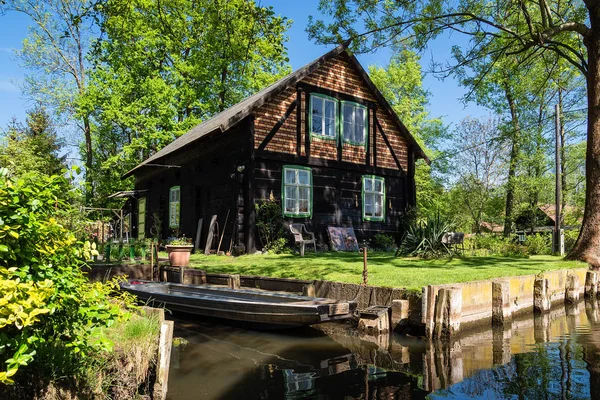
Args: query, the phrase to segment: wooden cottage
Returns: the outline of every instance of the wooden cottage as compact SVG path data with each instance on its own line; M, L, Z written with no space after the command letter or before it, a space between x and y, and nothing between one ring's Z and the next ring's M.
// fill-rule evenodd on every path
M266 88L195 127L125 174L135 176L135 190L139 193L133 233L139 237L149 236L154 214L162 223L162 237L174 236L175 232L194 238L200 217L204 219L202 239L204 243L210 217L216 214L224 235L222 249L227 249L231 243L250 252L262 246L257 241L255 203L263 198L280 201L286 223L303 223L316 234L318 241L327 243L326 226L353 227L359 241L379 232L397 234L399 218L408 205L414 205L416 200L414 177L415 158L426 158L423 151L377 89L362 66L343 44Z

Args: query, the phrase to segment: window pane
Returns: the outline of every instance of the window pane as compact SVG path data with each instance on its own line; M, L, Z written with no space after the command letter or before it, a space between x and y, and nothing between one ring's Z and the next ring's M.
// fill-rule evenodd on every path
M312 114L314 115L323 116L323 99L317 97L313 97L312 100Z
M366 111L362 108L356 107L355 110L355 121L354 119L355 124L359 126L360 128L364 128L365 112Z
M285 211L288 212L295 212L295 207L296 201L293 199L287 199L286 197Z
M325 117L331 119L335 119L335 104L333 101L329 100L325 100Z
M322 117L313 115L312 120L312 133L314 133L318 135L322 135L323 134L322 129Z
M293 200L297 198L296 192L297 194L297 188L293 186L286 186L285 189L285 198L289 200L289 199Z
M365 184L364 190L367 191L372 191L372 179L370 178L365 178L364 181L364 186Z
M382 215L382 204L383 196L379 195L376 195L375 198L375 216L377 217L381 217Z
M325 130L324 134L327 136L331 137L335 137L335 119L325 118Z
M309 175L308 171L302 170L298 170L298 183L304 185L309 185Z
M363 143L364 141L364 122L365 110L361 108L356 108L355 111L355 132L354 136L356 142Z
M374 180L375 186L374 192L382 193L383 192L382 187L382 181L380 180Z
M358 143L364 143L364 128L359 126L355 126L355 136L354 141Z
M285 183L288 184L295 184L296 182L296 175L295 170L286 169L285 172Z
M309 190L311 190L307 187L299 187L299 199L304 200L308 200L309 198Z
M343 125L343 127L344 139L349 140L354 140L353 130L353 126L352 124L348 122L344 122Z
M343 121L346 122L352 123L353 121L352 116L353 112L353 108L351 105L345 104L344 103L343 110Z
M300 200L299 203L299 212L302 213L307 213L309 212L308 205L309 204L308 200Z

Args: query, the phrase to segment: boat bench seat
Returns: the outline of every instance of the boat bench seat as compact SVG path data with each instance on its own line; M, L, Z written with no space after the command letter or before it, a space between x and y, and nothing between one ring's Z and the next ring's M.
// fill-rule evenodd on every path
M304 253L306 244L313 244L315 253L316 253L316 241L314 233L307 230L304 224L289 224L290 230L294 237L295 244L298 244L300 247L300 256L304 256Z

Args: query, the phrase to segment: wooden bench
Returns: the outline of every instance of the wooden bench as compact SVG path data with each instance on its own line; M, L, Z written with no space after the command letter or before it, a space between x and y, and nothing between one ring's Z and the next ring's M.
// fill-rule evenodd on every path
M305 246L307 244L313 244L315 252L316 254L316 240L313 232L308 232L304 224L289 224L290 230L294 237L295 244L299 244L300 248L300 256L304 256ZM308 239L305 237L309 237Z

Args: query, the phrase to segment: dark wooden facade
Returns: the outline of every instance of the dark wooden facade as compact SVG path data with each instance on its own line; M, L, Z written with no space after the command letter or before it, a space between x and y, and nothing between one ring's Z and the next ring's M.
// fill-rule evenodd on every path
M233 107L221 115L195 128L127 174L136 176L136 190L145 191L146 203L146 235L150 233L152 213L158 213L162 221L162 237L175 235L168 227L169 189L175 186L180 186L180 233L193 238L199 218L204 218L204 243L210 215L217 214L221 230L225 229L222 249L228 249L232 235L233 245L244 246L248 252L261 247L257 241L254 204L260 199L282 199L282 171L284 165L308 167L312 172L312 214L310 218L286 218L286 222L302 222L315 233L320 242L327 243L326 226L353 226L359 241L378 232L397 234L399 216L410 205L415 205L414 158L426 156L374 86L356 59L341 46L270 87ZM309 101L311 93L324 94L340 101L351 101L367 107L368 133L363 147L336 140L325 140L309 136ZM385 179L385 219L381 221L364 221L362 213L362 179L363 175L374 175ZM228 211L230 220L223 226Z

